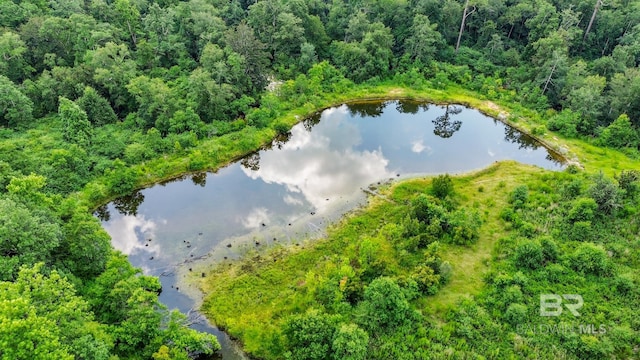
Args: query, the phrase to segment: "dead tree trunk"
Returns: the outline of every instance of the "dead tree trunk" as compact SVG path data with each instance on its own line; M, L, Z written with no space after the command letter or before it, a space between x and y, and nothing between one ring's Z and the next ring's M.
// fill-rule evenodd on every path
M556 69L558 62L556 61L555 60L551 69L550 73L545 82L544 89L543 87L542 94L544 94L545 93L549 85L552 81L552 77Z
M602 4L602 0L596 0L596 3L594 7L594 11L593 12L589 23L584 35L583 40L587 40L586 39L591 29L596 17L597 13L598 12L600 7Z
M472 10L469 10L469 0L466 0L462 18L458 36L455 51L457 54L460 45L461 39L461 37L463 33L466 20L466 18L476 11L476 9L474 5Z

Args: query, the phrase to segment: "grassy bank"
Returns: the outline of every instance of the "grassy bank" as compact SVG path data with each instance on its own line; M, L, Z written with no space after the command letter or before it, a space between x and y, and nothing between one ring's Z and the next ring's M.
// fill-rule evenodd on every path
M391 277L410 290L410 279L416 279L416 265L432 256L451 265L452 275L446 284L433 291L412 297L411 304L423 317L411 330L393 330L423 333L420 338L403 339L371 334L369 353L387 345L410 351L429 350L432 356L442 349L439 344L458 341L457 345L449 345L449 351L467 356L488 354L481 343L488 340L497 349L506 347L512 356L525 356L527 352L512 345L510 338L519 335L495 304L496 285L490 281L497 276L519 276L529 279L517 287L518 296L505 300L507 308L513 301L531 305L522 316L536 320L537 293L557 289L559 285L549 285L548 271L560 271L555 280L591 301L607 301L597 308L590 308L596 320L630 300L597 290L612 286L611 281L625 276L638 264L630 259L639 255L640 241L630 228L611 238L609 231L619 231L629 214L611 218L592 216L593 228L591 235L572 235L572 225L565 220L582 197L578 195L575 200L564 198L563 191L579 182L586 186L592 175L551 172L535 167L508 161L495 164L483 170L453 178L454 195L447 198L445 207L472 209L480 215L482 221L476 241L461 246L441 236L437 250L409 245L411 241L405 231L417 198L432 192L434 178L409 179L380 189L381 197L372 197L368 206L354 212L330 228L326 238L300 247L276 248L265 254L250 254L240 261L227 262L212 269L202 269L208 276L191 278L207 295L202 309L209 319L242 341L247 352L261 358L282 358L291 344L286 332L296 314L320 313L344 323L361 322L361 303L348 299L352 291L363 291L374 276ZM574 263L574 251L591 239L604 248L620 250L618 246L628 246L626 255L607 260L610 271L605 278L582 272ZM536 244L550 234L555 253L554 261L542 260L536 272L518 265L517 251L531 242ZM477 298L486 301L479 316L496 338L472 341L459 333L461 326L468 326L459 317L470 311L467 306L479 307ZM533 351L536 355L576 357L562 342L558 349ZM630 314L638 311L632 307L615 314L628 324ZM525 185L526 205L519 204L514 198ZM627 351L629 346L640 339L627 338L619 345ZM576 344L582 352L585 346L600 346L601 339L595 339L595 344ZM546 342L530 335L528 343ZM617 350L602 350L611 355ZM365 275L373 267L374 274ZM635 274L630 281L639 281ZM512 211L517 215L504 215Z
M565 139L544 129L544 121L539 114L515 105L502 104L483 99L481 95L458 87L442 89L401 87L393 83L375 85L351 85L341 92L320 94L311 101L290 109L288 105L263 127L248 126L243 119L237 121L240 130L219 136L215 136L199 140L193 147L185 150L178 149L139 164L113 169L112 174L98 177L89 182L81 192L71 195L90 207L94 208L111 200L116 197L150 185L180 177L188 173L199 171L215 171L270 143L283 130L291 127L303 119L323 109L344 103L371 100L410 99L438 104L455 103L475 108L488 115L500 120L533 136L540 142L572 163L585 168L589 171L603 170L611 175L624 169L628 169L638 165L639 161L630 158L620 151L593 146L582 140L574 139ZM120 176L123 172L128 172L128 176Z

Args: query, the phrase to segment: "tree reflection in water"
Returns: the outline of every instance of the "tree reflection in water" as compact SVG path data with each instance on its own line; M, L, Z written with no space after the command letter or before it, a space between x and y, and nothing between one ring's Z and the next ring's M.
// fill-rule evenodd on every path
M462 122L458 120L451 120L451 115L456 115L462 112L462 107L451 105L445 105L445 113L442 115L437 117L432 121L435 127L433 133L442 138L449 138L456 132L460 130Z
M194 185L199 185L197 186L205 187L206 185L207 173L205 172L200 172L191 175L191 181L192 181Z
M348 109L352 117L364 117L362 118L371 117L377 117L381 116L385 108L390 102L370 101L366 102L349 104Z
M145 198L141 191L137 191L130 195L121 197L114 200L113 204L116 210L120 213L124 215L129 215L136 216L138 209L139 205L143 202Z
M108 204L104 204L100 206L93 212L95 216L102 221L108 221L112 218L108 209Z
M259 152L255 152L243 158L240 162L241 165L245 168L254 171L258 171L260 168L260 154Z
M420 111L426 112L429 108L429 103L420 102L409 100L401 100L397 102L396 109L399 112L405 114L416 114Z

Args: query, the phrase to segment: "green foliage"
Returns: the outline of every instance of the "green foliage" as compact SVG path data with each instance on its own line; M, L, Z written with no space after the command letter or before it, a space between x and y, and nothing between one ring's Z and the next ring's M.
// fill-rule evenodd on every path
M461 33L462 47L454 51L462 10L459 2L364 2L234 1L226 3L166 0L153 3L141 0L93 1L0 1L0 124L3 128L0 165L2 194L2 278L15 280L18 265L44 261L44 273L57 269L78 284L95 290L95 278L111 271L106 259L108 239L88 213L87 203L60 200L87 185L80 198L96 202L127 193L144 184L191 169L213 168L256 148L292 125L294 116L356 96L407 96L479 104L463 87L499 103L514 103L509 119L527 119L522 126L538 135L546 117L548 128L570 138L583 137L570 143L588 172L606 161L606 174L636 166L640 119L640 81L636 3L598 7L562 2L540 2L472 4ZM350 251L353 268L328 281L337 302L326 309L349 313L344 308L357 303L367 282L378 275L398 276L406 287L430 289L435 275L446 281L447 263L423 258L419 250L436 241L458 244L489 241L513 230L530 239L542 234L563 240L556 242L545 236L539 239L545 265L530 272L535 287L538 273L554 274L559 284L578 284L578 274L601 273L602 266L583 266L581 258L599 258L585 250L572 254L579 241L601 241L612 271L637 265L638 254L633 236L637 233L637 176L625 171L613 182L603 179L590 180L575 174L567 182L554 177L525 182L529 190L515 189L507 176L503 192L513 191L513 199L496 192L494 204L476 212L470 204L461 209L454 203L468 199L437 192L434 198L406 199L411 206L398 212L394 230L382 236L371 229ZM33 312L26 293L10 288L11 300L1 308L17 314L7 334L25 335L23 344L39 343L36 351L6 354L9 358L71 358L103 359L108 356L155 358L187 358L214 349L213 342L186 330L179 315L157 314L156 286L150 279L134 280L124 276L109 285L123 295L111 297L123 311L96 305L101 291L82 293L100 319L111 324L106 336L100 324L83 316L87 328L102 330L88 334L60 326L59 319ZM366 357L397 358L411 354L417 357L496 357L515 358L606 357L633 358L638 344L627 319L639 316L618 303L615 294L607 297L620 311L606 313L616 326L604 337L531 338L521 333L508 345L487 313L504 313L509 307L480 299L478 304L461 304L455 308L456 324L427 335L423 326L404 327L395 333L372 337ZM364 348L366 334L350 327L336 344L337 334L327 342L336 347L353 340L355 350ZM513 244L487 263L491 268L512 267ZM626 157L613 150L602 153L584 142L625 150ZM510 223L504 228L494 222L494 210ZM264 90L269 81L283 82L279 91ZM515 307L509 313L514 323L523 310ZM629 282L620 279L620 291L628 294ZM138 276L121 264L117 268L132 277ZM474 197L492 193L487 184ZM465 186L478 187L469 183L455 189L469 196ZM549 262L566 259L567 267ZM343 353L359 359L360 351ZM588 24L588 15L593 11L595 22ZM596 280L593 287L607 293Z
M117 160L113 162L113 167L105 171L106 183L110 193L117 195L125 195L130 193L135 189L137 182L137 174L135 170L126 166L123 161Z
M66 141L77 144L82 148L88 148L91 142L93 131L92 125L87 118L87 113L82 108L72 101L63 97L59 97L59 104L58 113L63 123L63 137Z
M59 225L47 212L40 209L31 209L21 203L8 198L0 198L0 268L0 281L14 280L21 265L31 266L39 262L51 262L54 250L60 245L62 234Z
M312 312L307 314L289 318L284 325L283 330L286 340L287 347L290 351L288 357L292 359L309 360L314 360L331 359L331 351L336 325L332 319L324 314ZM342 334L343 339L346 336Z
M616 181L617 181L620 188L625 191L625 197L633 199L640 191L640 171L636 170L623 170L620 174L615 176Z
M517 303L514 303L509 305L504 315L505 321L515 327L516 326L525 323L527 319L527 313L528 309L526 305Z
M96 126L100 126L117 122L117 117L108 101L97 93L96 90L90 87L85 87L83 94L76 102L85 112L89 121Z
M422 223L427 224L444 219L446 211L445 209L435 203L432 199L425 195L421 194L412 200L411 207L411 215L416 219Z
M543 266L544 259L543 250L541 246L538 242L534 241L525 241L516 248L515 257L516 266L531 269L535 269Z
M25 127L30 126L33 119L33 102L19 90L19 89L13 82L3 75L0 75L0 110L0 125L7 126L12 128Z
M570 264L575 270L585 274L603 275L607 275L611 269L606 251L602 247L589 243L585 243L580 245L570 257Z
M467 245L473 243L478 239L480 226L482 225L482 221L478 212L472 209L470 210L462 208L452 212L448 219L448 231L452 236L451 241L453 244L462 245Z
M333 359L356 360L363 360L367 358L367 352L369 340L369 334L354 324L342 324L335 332L332 344Z
M440 175L433 179L431 192L434 196L438 198L443 199L454 194L454 190L452 180L448 174L443 174L445 175Z
M380 277L371 282L365 290L363 301L359 304L357 321L363 328L369 332L391 331L397 328L405 325L412 320L415 316L407 300L404 292L393 278L386 277Z
M594 183L589 189L589 194L595 201L598 207L598 213L605 215L613 215L621 206L619 189L615 183L606 177L601 172L596 176L594 178Z
M567 218L568 221L574 223L580 221L591 221L593 220L598 209L598 205L593 198L579 198L574 201L572 206L568 213Z
M612 123L603 130L600 139L604 145L614 148L621 148L628 147L637 148L640 140L640 136L638 134L638 129L633 127L628 116L626 114L622 114Z
M524 207L528 201L529 191L528 187L526 185L522 185L515 188L510 195L509 201L516 209Z
M569 109L565 109L558 113L548 120L547 124L547 128L552 131L556 131L565 136L569 138L574 138L578 137L578 127L580 123L580 115L574 112Z
M38 264L33 267L23 267L14 282L0 282L0 321L3 325L0 329L0 340L3 358L20 359L62 359L89 358L99 360L107 360L113 345L106 333L106 327L95 322L86 302L77 295L72 284L54 270L48 275L43 275L43 264Z

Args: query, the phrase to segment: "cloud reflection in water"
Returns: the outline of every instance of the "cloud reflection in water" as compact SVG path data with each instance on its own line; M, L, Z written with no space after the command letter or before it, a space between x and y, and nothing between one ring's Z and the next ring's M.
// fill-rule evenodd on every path
M347 120L348 111L346 105L323 112L321 123L313 127L313 135L302 126L293 127L291 140L283 145L279 151L265 152L261 154L259 170L243 169L246 175L253 179L260 179L266 183L272 183L284 185L290 193L283 199L288 203L300 202L291 193L299 193L320 212L327 207L327 199L331 197L350 196L358 192L361 187L392 175L387 166L389 162L384 156L381 149L357 151L353 149L362 142L358 128Z

